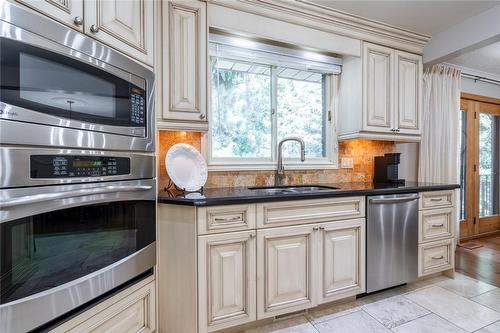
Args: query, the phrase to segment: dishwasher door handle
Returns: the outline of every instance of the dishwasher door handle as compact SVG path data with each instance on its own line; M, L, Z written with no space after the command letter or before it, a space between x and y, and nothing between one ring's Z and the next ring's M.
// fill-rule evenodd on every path
M417 200L421 197L418 196L413 196L409 197L398 197L394 198L374 199L369 199L369 203L374 204L393 204L407 202Z

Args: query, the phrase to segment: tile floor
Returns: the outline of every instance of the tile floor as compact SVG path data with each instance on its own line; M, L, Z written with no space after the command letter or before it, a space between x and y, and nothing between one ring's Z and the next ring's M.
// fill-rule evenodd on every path
M457 273L454 280L441 276L414 283L357 299L348 303L336 304L311 310L303 315L277 321L271 324L243 331L247 333L378 333L459 333L465 332L494 333L500 333L500 289L488 284Z

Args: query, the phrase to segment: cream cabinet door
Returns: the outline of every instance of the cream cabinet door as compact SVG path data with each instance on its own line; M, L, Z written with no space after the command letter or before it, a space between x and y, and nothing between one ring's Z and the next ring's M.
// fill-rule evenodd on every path
M198 250L199 312L199 333L210 332L256 320L256 248L255 231L248 231L202 236L198 236Z
M395 51L395 81L396 89L395 94L396 100L395 104L396 110L395 115L396 123L397 134L413 134L417 135L421 133L421 129L420 125L421 121L422 93L422 56L400 51Z
M80 31L83 31L83 0L16 0L20 3L32 8L37 11L61 22L71 27Z
M368 43L363 43L363 124L364 130L371 131L393 133L393 114L394 88L393 84L394 50L390 48Z
M199 1L173 1L163 6L163 18L164 22L163 35L163 66L164 70L163 77L168 79L169 84L164 84L164 102L163 119L169 120L200 123L199 127L207 123L206 111L207 67L207 28L206 3Z
M285 227L257 230L257 318L261 319L308 308L315 305L314 286L316 263L315 246L317 227L309 225L301 226Z
M85 0L84 12L85 24L85 33L102 42L148 65L153 66L154 56L153 44L154 40L154 2L149 0Z
M319 302L322 303L349 296L365 292L365 219L356 219L350 220L323 223L319 225L320 234L319 241L319 272L318 276L319 296Z

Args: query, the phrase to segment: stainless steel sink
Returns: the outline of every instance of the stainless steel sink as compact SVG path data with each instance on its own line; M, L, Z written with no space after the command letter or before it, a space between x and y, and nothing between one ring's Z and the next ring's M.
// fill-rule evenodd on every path
M288 186L284 186L264 187L250 187L249 190L256 190L263 191L267 193L285 194L288 193L309 193L327 191L337 190L340 188L335 187L316 185L292 185Z

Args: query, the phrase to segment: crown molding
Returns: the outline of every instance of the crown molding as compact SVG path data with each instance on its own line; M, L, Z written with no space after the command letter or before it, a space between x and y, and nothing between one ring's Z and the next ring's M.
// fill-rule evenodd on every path
M306 0L208 0L209 3L247 12L291 23L298 24L312 28L348 37L392 47L398 49L415 53L422 54L423 48L430 38L430 36L414 32L337 10L316 4Z

